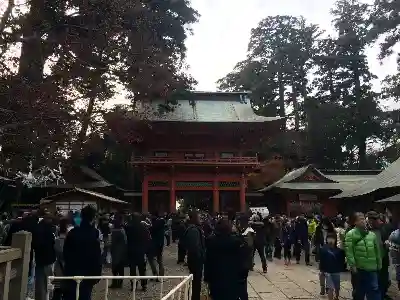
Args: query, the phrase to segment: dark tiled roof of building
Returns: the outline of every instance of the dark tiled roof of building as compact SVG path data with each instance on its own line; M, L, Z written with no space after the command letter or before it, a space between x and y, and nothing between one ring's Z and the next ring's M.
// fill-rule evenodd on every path
M165 102L163 101L153 101L149 103L142 104L140 110L145 119L152 121L168 121L191 122L265 122L279 120L284 118L278 117L266 117L256 115L247 96L247 93L230 93L220 92L222 93L193 92L191 99L184 99L176 100L176 104L170 106L171 110L161 109Z
M391 203L395 202L396 203L400 202L400 194L396 194L396 195L377 201L379 203L388 203L393 202Z
M355 185L366 181L372 177L365 176L341 175L327 175L323 173L312 165L308 165L303 167L296 169L288 173L283 177L279 180L272 184L260 190L260 191L264 192L270 190L274 188L292 190L330 190L341 191L350 188ZM304 175L311 171L323 179L323 181L319 182L303 182L298 180Z
M353 183L357 182L359 183L367 181L376 176L377 175L365 174L345 175L332 175L324 173L326 177L327 177L337 182L346 182Z
M358 184L350 188L343 190L343 192L331 198L348 198L360 196L368 194L378 190L387 188L400 187L400 158L391 164L384 170L377 175L366 181L360 184Z
M116 198L105 195L104 194L92 191L79 188L73 188L71 190L53 195L46 197L41 199L40 204L47 204L53 202L57 198L64 195L72 193L81 193L85 194L110 202L121 204L129 204L129 203Z
M300 182L295 182L294 185L293 185L293 181L294 181L304 175L309 171L313 171L317 173L323 177L325 177L319 170L315 168L311 165L307 165L307 166L292 170L280 179L272 184L260 190L260 191L264 192L270 190L274 188L287 188L288 184L295 186L300 184L298 183ZM311 182L307 182L308 185ZM316 184L313 181L312 184Z

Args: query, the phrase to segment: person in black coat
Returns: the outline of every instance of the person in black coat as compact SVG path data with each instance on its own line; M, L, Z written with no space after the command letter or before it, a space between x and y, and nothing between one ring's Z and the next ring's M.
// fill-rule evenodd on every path
M180 221L179 225L177 229L178 245L178 258L177 263L179 264L184 263L186 255L186 249L184 243L184 237L188 224L184 218L181 218Z
M104 244L102 256L103 256L103 263L107 264L107 256L109 252L110 248L110 243L109 238L111 234L111 231L109 217L108 215L107 215L100 217L99 222L98 229L99 229L103 237L103 240Z
M175 243L178 238L178 231L180 224L180 219L178 215L176 214L172 214L171 234L172 234L172 243Z
M162 217L161 217L156 213L153 217L151 221L151 225L150 229L151 239L150 247L148 253L148 259L152 272L154 276L164 276L163 253L164 244L165 238L165 232L166 220ZM158 266L158 270L157 271L156 261Z
M46 214L38 224L33 223L29 224L31 222L37 222L32 220L26 221L26 227L32 226L32 246L35 258L35 300L45 300L46 298L48 281L48 277L52 275L52 268L53 264L56 260L54 228L50 214Z
M267 263L265 255L265 253L267 242L267 233L265 225L261 218L257 215L258 216L252 217L251 223L250 221L252 227L255 231L254 248L254 250L253 257L256 251L257 251L260 257L262 265L263 272L267 274Z
M243 242L243 246L241 246L241 260L240 260L242 267L242 271L240 271L239 286L239 298L242 300L248 300L248 295L247 284L249 271L253 269L253 257L254 259L253 253L255 233L253 229L249 225L247 216L241 216L237 225L238 235Z
M271 261L272 261L273 248L274 240L274 225L272 222L270 217L267 217L263 219L264 227L265 227L266 239L265 254L267 259Z
M245 266L243 262L246 260L245 242L241 236L232 233L232 226L228 220L220 220L217 225L215 234L208 238L206 242L206 253L204 269L204 279L208 284L211 297L214 300L232 300L243 299L242 290L241 292L242 286L243 274L250 269L245 270Z
M212 235L213 231L213 226L212 228L211 220L208 218L207 218L203 221L202 226L202 227L204 234L204 235L206 239Z
M320 249L326 244L327 233L335 233L335 229L333 224L328 218L324 217L323 217L320 223L317 225L314 236L315 254L315 259L318 263L319 259L319 253Z
M100 242L99 237L99 232L94 225L95 221L96 211L92 206L85 206L81 212L81 221L80 226L74 228L69 231L66 237L63 248L64 262L64 268L65 276L101 276L102 272L102 259ZM83 280L80 285L80 289L79 300L90 300L93 288L98 281L99 280ZM66 300L75 300L76 281L67 282L66 295Z
M9 228L8 232L4 240L3 245L6 246L11 246L12 240L12 235L22 230L24 230L23 225L24 225L22 217L21 219L15 219L10 221Z
M310 242L308 238L308 225L306 220L304 216L299 216L295 222L294 229L294 254L296 259L296 263L299 264L302 250L304 250L305 255L305 259L306 265L310 265Z
M111 231L111 243L110 247L111 259L112 272L113 276L124 276L124 270L126 262L127 242L127 238L125 230L123 227L123 219L121 215L117 215L113 223L113 227ZM116 279L112 281L110 288L122 288L123 280L119 279Z
M23 230L29 232L33 235L33 233L36 228L38 222L38 218L36 214L31 214L33 215L29 215L10 221L9 228L7 235L4 242L4 246L11 246L12 242L12 236L13 234ZM33 245L31 248L28 274L29 280L29 285L33 284L32 276L31 278L33 271L33 256L34 254L33 249ZM30 282L32 279L32 283Z
M145 257L146 253L148 253L151 241L150 233L148 229L141 220L141 216L136 213L132 215L127 227L126 226L127 242L127 246L128 262L131 276L136 276L138 268L140 277L146 275L146 262ZM147 288L147 280L143 279L141 282L141 287L144 292ZM131 289L133 289L133 284L131 281Z
M201 283L203 275L203 270L205 254L205 240L203 231L200 225L200 219L198 211L192 211L190 214L189 224L184 236L184 244L187 251L187 262L190 273L193 274L192 291L192 300L199 300L201 291Z

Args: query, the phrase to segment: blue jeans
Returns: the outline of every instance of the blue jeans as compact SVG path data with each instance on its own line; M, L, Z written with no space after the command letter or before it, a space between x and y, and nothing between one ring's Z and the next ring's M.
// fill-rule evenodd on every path
M34 294L34 290L35 276L35 266L33 261L31 268L31 274L28 278L27 292L27 296L29 294Z
M319 275L319 279L320 283L321 291L325 291L323 290L328 289L335 291L339 291L340 289L340 273L326 273L320 272Z
M354 274L355 278L355 285L354 300L364 300L366 296L366 300L382 300L382 296L379 290L378 277L378 272L374 271L367 271L358 269L356 274Z

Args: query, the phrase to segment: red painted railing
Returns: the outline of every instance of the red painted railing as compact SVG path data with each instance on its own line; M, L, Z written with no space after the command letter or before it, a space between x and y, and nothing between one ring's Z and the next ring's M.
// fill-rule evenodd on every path
M192 157L188 158L176 157L132 157L132 164L203 164L226 165L259 165L259 161L258 161L257 157L241 157L219 158L198 158Z

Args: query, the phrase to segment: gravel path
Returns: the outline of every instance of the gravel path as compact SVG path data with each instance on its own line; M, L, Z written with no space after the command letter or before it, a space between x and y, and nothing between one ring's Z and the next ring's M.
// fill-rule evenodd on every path
M166 276L170 275L174 276L187 275L188 273L187 267L185 267L176 263L177 259L177 244L172 244L169 246L164 248L164 256L163 254L165 273ZM149 282L148 287L146 292L140 291L140 283L136 292L136 300L147 299L160 299L160 290L161 284L158 282ZM116 300L125 300L132 299L132 293L130 290L130 282L126 280L123 285L122 289L113 290L109 289L109 299ZM101 281L96 285L92 299L95 300L104 300L105 281ZM165 295L182 280L179 279L169 279L164 281L163 288L163 295ZM104 271L104 275L112 275L110 269L106 268ZM147 271L146 275L152 275L149 265L147 265ZM129 268L125 268L125 275L129 275Z

